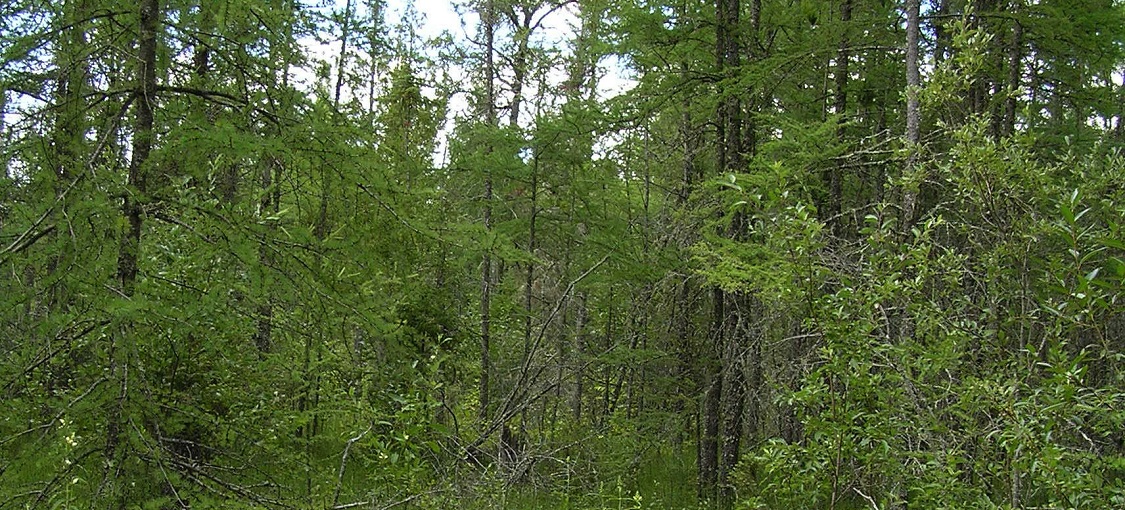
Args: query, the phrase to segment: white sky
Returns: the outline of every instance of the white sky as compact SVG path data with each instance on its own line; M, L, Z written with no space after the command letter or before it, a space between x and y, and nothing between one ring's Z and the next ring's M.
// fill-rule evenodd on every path
M383 15L389 31L394 34L395 27L402 24L403 17L409 6L413 5L419 25L412 28L422 41L438 38L447 32L459 46L466 46L478 27L478 18L473 10L465 5L468 0L387 0L387 12ZM571 5L551 13L544 21L534 38L534 45L559 49L562 54L569 54L571 42L578 24L576 7ZM598 97L606 98L618 95L632 88L636 83L616 58L607 58L600 63ZM315 77L314 69L321 65L316 61L325 62L334 68L340 45L339 41L328 41L323 44L311 40L303 42L313 60L309 68L294 70L293 75L297 83L303 83L311 92ZM450 114L464 113L469 103L463 93L450 98ZM6 129L21 118L8 104L1 113L0 124ZM345 0L326 0L321 10L326 14L343 10ZM561 84L566 77L564 69L551 70L548 76L553 85ZM460 66L448 66L453 79L465 82L467 74ZM436 61L438 48L424 48ZM366 86L355 92L366 102ZM443 147L439 147L438 164L444 163ZM335 78L334 71L325 87L330 91ZM439 134L439 145L443 145L447 132ZM524 90L527 97L531 97L534 93L530 86ZM525 123L533 117L525 112L522 117ZM351 0L362 9L363 0ZM346 96L352 91L345 91Z
M415 12L414 16L421 24L412 28L423 41L437 38L448 33L457 44L466 46L478 27L479 19L473 9L465 5L466 0L387 0L387 11L383 16L388 29L393 34L396 27L402 24L407 10L412 6ZM569 53L571 41L578 26L577 9L573 4L551 13L544 21L533 37L534 43L541 47L556 47L565 54ZM616 58L607 58L601 63L598 95L602 98L615 96L631 88L635 82ZM327 60L332 65L339 50L339 41L331 41L325 45L308 42L307 46L314 58ZM330 0L335 5L324 8L339 11L344 8L344 0ZM436 48L426 48L432 55L436 59ZM560 68L557 73L560 82L565 76ZM301 78L312 78L309 74ZM456 73L460 69L451 69Z
M437 61L439 48L425 46L425 42L448 34L458 46L468 47L478 27L479 19L473 9L465 5L465 0L387 0L384 22L391 37L396 37L411 5L414 11L413 17L418 23L412 30L421 39L422 51ZM573 4L553 12L545 18L533 36L533 44L539 47L554 48L563 55L569 55L572 40L579 24L577 9ZM603 99L621 94L634 86L635 82L616 58L608 58L600 63L598 97ZM435 156L435 164L442 165L446 162L445 140L452 125L452 117L467 112L469 100L464 92L449 98L450 115L446 127L439 135L438 146ZM338 40L321 44L311 41L305 43L313 59L335 66L340 44ZM469 88L468 74L459 64L445 66L454 81L466 84L463 88ZM561 85L566 78L566 71L560 67L551 70L547 76L552 85ZM293 73L300 83L310 84L314 76L310 68ZM329 0L329 5L323 8L325 13L344 10L345 0ZM529 102L525 101L521 124L532 120ZM525 97L534 97L534 84L527 84L524 91ZM367 90L354 91L366 102ZM423 93L436 94L431 88ZM361 0L351 0L357 4L363 4ZM345 90L345 100L350 92Z

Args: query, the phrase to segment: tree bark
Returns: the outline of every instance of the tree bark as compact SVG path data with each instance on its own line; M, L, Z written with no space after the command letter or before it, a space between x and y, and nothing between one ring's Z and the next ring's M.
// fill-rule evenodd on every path
M272 349L273 310L272 295L270 288L268 274L273 268L274 256L267 243L264 241L259 244L259 284L261 288L261 302L258 306L254 339L259 354L269 353ZM262 191L259 207L262 215L277 214L279 210L279 200L275 199L274 187L276 182L275 173L280 173L280 163L274 156L267 156L267 160L262 166L260 173L260 184ZM267 222L267 228L272 231L274 227L273 222Z
M585 292L577 292L576 297L576 317L573 355L574 361L574 375L575 381L571 398L572 419L575 425L580 424L582 416L584 385L584 371L582 370L583 356L586 344L588 313Z
M920 122L921 118L919 98L920 81L919 62L919 37L920 33L919 22L919 0L906 0L905 6L907 19L906 32L906 121L905 140L908 153L905 169L907 173L913 172L916 166L918 146L920 142ZM902 232L908 232L914 220L917 197L918 191L908 186L903 195L902 224Z
M268 273L274 269L275 260L274 253L266 241L262 241L258 246L259 262L259 282L261 294L257 312L254 341L259 354L265 354L272 351L274 314L273 293L269 282ZM259 175L259 184L262 194L258 205L262 215L271 214L276 215L280 209L281 192L280 181L283 165L279 157L273 154L263 154ZM287 22L283 31L271 45L271 61L277 63L277 67L272 69L273 75L284 91L289 87L289 72L292 62L292 24ZM274 6L287 12L292 12L293 7L288 0L280 0ZM286 111L288 101L284 100L280 104L270 103L278 111ZM275 222L267 222L267 229L271 231L276 229Z
M515 37L517 47L512 59L513 80L512 85L512 101L509 112L508 125L514 128L518 128L518 121L520 116L523 98L523 89L526 78L529 55L529 41L532 29L531 25L534 14L534 10L526 5L522 5L518 16L512 6L508 13L509 18L515 30Z
M85 155L85 133L88 122L84 95L87 88L89 65L81 55L87 46L86 20L88 8L86 0L72 1L62 5L64 22L70 29L60 34L55 56L57 74L54 94L56 106L55 123L51 138L52 153L47 156L54 160L55 178L54 185L55 197L62 202L53 214L55 225L63 225L67 220L66 210L70 201L64 197L66 191L83 170ZM66 258L69 244L58 242L66 229L55 228L50 235L56 247L55 252L48 258L45 281L54 281L49 287L46 310L55 311L68 300L61 281L52 277Z
M719 443L721 416L722 374L718 351L723 344L725 315L724 306L724 292L717 287L712 287L713 311L709 337L709 345L711 352L707 357L710 362L705 367L709 374L706 390L704 396L701 422L702 432L699 441L698 472L699 480L699 496L703 498L714 498L718 481Z
M160 19L160 8L158 0L142 0L139 6L139 25L137 51L138 67L136 71L134 128L123 211L127 224L120 241L116 276L120 289L120 295L130 298L134 296L137 277L141 234L143 223L143 202L147 194L147 163L154 144L154 116L156 92L156 61L157 35ZM109 373L120 389L117 401L108 416L103 480L97 495L114 496L115 483L122 467L119 451L121 444L121 416L128 389L129 356L124 348L125 338L129 333L126 325L118 337L114 338L109 350Z
M156 58L156 33L159 15L157 0L143 0L140 6L140 33L138 45L138 60L135 119L131 158L129 163L127 185L130 189L125 196L123 209L128 225L120 245L117 276L123 295L133 296L137 274L138 250L143 220L142 201L146 193L147 176L144 166L152 150L154 139L154 110L156 90L155 62Z
M723 368L722 373L723 383L722 406L722 435L718 478L720 501L723 507L730 507L734 501L734 492L730 482L730 474L739 462L745 405L745 381L742 354L742 340L747 337L744 323L748 310L744 309L749 298L743 293L736 293L728 296L728 308L725 328L728 339L723 352Z
M726 487L731 466L737 462L741 433L741 414L744 395L742 382L734 373L740 371L736 358L740 350L740 332L730 326L739 322L738 297L715 286L712 290L713 300L713 313L710 339L711 357L709 384L704 398L703 435L700 440L699 478L701 496L710 498L721 496L724 503L728 500ZM746 171L742 144L742 105L738 91L721 90L717 114L717 167L721 172L733 174ZM738 83L741 61L741 46L739 38L740 18L740 2L736 0L716 0L716 69L728 88ZM724 234L733 239L739 238L745 227L743 215L737 214Z
M492 224L491 216L492 212L493 186L492 174L490 168L484 168L484 195L483 222L486 238L486 244L482 258L481 281L480 326L480 345L481 369L479 387L479 405L478 416L483 427L487 427L489 418L491 361L490 350L490 321L492 268L490 239ZM495 104L496 97L495 88L494 41L495 37L495 8L493 0L487 0L481 20L485 33L485 112L486 122L489 127L495 127L497 115ZM491 153L491 147L487 152Z
M950 39L951 35L946 27L945 17L949 14L950 9L949 4L950 0L939 0L938 2L936 15L932 23L935 36L935 46L934 53L935 63L942 63L946 58L951 46Z
M745 322L748 297L744 292L723 292L724 316L714 318L722 321L716 345L720 358L720 372L715 375L721 379L721 443L717 482L721 504L726 507L733 503L733 492L729 483L729 475L739 459L740 453L745 393L745 382L742 371L741 354L746 331L741 325ZM718 0L718 48L720 56L719 70L730 83L737 83L741 69L740 13L741 6L739 0ZM725 125L718 152L726 157L719 160L720 168L731 174L746 171L742 132L743 114L740 94L729 94L720 117L720 126ZM731 220L727 236L734 240L743 240L747 227L745 213L739 212Z
M337 112L339 112L341 98L345 74L344 68L347 62L347 54L351 30L351 21L353 9L353 0L346 0L345 5L345 9L341 25L341 47L337 62L337 71L335 87L333 99L333 105Z
M912 148L920 142L920 114L919 91L920 86L919 55L919 38L920 34L919 19L920 0L906 0L906 14L907 18L906 35L906 95L907 99L906 112L906 142Z
M1021 52L1023 41L1023 28L1019 18L1019 0L1013 0L1011 7L1011 13L1013 20L1011 39L1008 46L1007 63L1008 69L1006 99L1005 104L1003 128L1003 134L1009 136L1014 135L1017 112L1019 91L1022 74Z

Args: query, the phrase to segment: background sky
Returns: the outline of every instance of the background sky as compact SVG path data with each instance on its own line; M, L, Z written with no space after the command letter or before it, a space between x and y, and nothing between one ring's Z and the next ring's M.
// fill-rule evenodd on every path
M416 49L437 61L440 57L438 47L426 42L447 36L460 47L469 47L479 25L479 18L474 10L463 1L439 0L387 0L384 20L390 39L397 39L412 31L420 41ZM557 49L563 57L570 56L571 42L579 25L577 6L571 5L550 13L533 36L533 46ZM598 97L604 99L618 95L631 88L635 83L630 74L616 57L609 57L599 63L599 76ZM453 117L467 113L468 107L467 90L450 97L446 128L439 135L438 146L435 156L435 164L444 164L446 157L444 140L452 126ZM321 42L311 41L305 42L313 58L323 63L313 63L313 68L325 64L334 68L340 47L339 39ZM463 83L466 90L472 86L470 74L459 63L445 66L455 83ZM554 85L561 85L566 78L565 69L560 66L549 73L548 78ZM344 11L346 0L334 0L323 7L323 14ZM297 80L311 85L313 78L312 68L295 72ZM525 95L531 97L535 94L534 85L529 83L525 89ZM534 117L526 112L522 116L523 122L528 122ZM434 89L423 90L431 96L438 94ZM356 4L358 14L363 16L363 6ZM366 102L364 89L362 99Z

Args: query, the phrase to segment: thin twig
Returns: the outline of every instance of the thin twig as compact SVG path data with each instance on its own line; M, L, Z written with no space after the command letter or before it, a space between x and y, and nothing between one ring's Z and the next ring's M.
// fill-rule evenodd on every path
M411 495L405 498L388 504L380 508L380 510L386 510L403 505L423 496L444 492L442 489L437 489ZM375 505L375 500L369 500L367 501L356 502L330 507L331 510L342 510L371 505Z
M369 424L368 428L356 436L347 441L342 454L340 466L338 472L338 478L334 493L333 501L333 505L337 504L343 481L343 477L347 460L350 450L354 443L360 440L372 430L373 426Z
M853 487L853 490L859 495L867 501L868 501L874 510L880 510L874 499L869 496L865 494L857 487Z

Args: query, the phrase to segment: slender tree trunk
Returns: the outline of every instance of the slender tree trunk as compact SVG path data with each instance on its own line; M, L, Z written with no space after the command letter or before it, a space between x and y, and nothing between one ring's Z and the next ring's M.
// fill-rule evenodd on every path
M907 18L906 33L906 95L907 99L906 112L906 142L913 149L920 141L920 112L919 93L920 85L919 38L920 34L919 17L920 0L906 0L906 14Z
M835 114L839 116L840 125L837 129L836 135L838 141L842 142L845 138L844 127L846 120L848 101L847 92L849 76L849 44L848 29L851 18L852 0L842 0L840 6L840 20L842 25L843 35L838 46L836 57L834 106ZM829 204L826 214L834 234L841 235L841 217L843 196L842 191L843 172L846 161L841 160L839 164L832 167L829 182L830 193Z
M720 501L723 507L730 507L733 503L734 493L730 481L730 475L740 458L745 404L746 383L744 373L743 340L748 338L745 323L749 314L747 305L751 299L744 292L726 294L726 313L724 329L727 336L722 355L723 367L721 375L723 382L722 407L721 411L722 421L720 457L718 478Z
M591 10L582 5L580 14L581 24L575 43L574 54L569 63L568 77L563 87L566 103L576 104L583 99L585 92L589 98L596 88L596 58L593 48L598 38L598 33L605 7ZM575 291L575 328L569 361L560 357L560 363L569 362L574 380L570 397L571 418L576 426L582 422L586 396L586 384L585 357L589 340L589 322L588 297L585 291ZM570 254L575 240L583 240L587 233L584 224L579 224L575 236L568 239L564 268L570 267ZM586 153L591 152L593 140L589 135L583 134L574 141ZM576 209L574 203L576 195L573 191L570 195L572 203L568 209L567 225L576 225L573 216ZM533 198L538 196L537 179L539 174L537 165L533 174ZM571 181L577 180L573 165L569 165L572 173ZM561 387L564 374L560 371L559 383Z
M691 277L686 277L681 281L676 300L676 349L678 362L677 369L679 381L674 409L677 415L682 415L690 391L683 382L694 376L694 362L691 343L693 319L697 311L696 302L692 299L694 285ZM696 161L700 142L700 138L692 114L694 103L692 95L684 94L682 108L683 112L680 122L680 136L682 148L681 175L676 201L677 207L686 210L694 185L694 179L698 172ZM681 60L680 67L680 79L687 83L689 76L689 63ZM681 428L677 434L676 440L677 446L681 445L685 431ZM681 19L685 18L681 3L677 17ZM700 463L700 475L703 475L703 467ZM702 453L699 458L702 463Z
M1011 38L1009 42L1007 58L1008 71L1006 92L1008 96L1005 102L1003 134L1009 136L1014 134L1016 121L1018 101L1018 91L1020 87L1022 75L1021 51L1023 43L1023 28L1019 18L1020 0L1012 0L1011 13L1013 17L1013 24Z
M906 26L906 141L907 159L904 172L909 175L919 172L918 165L920 146L920 132L921 116L919 96L921 86L920 73L920 54L919 47L920 27L919 0L906 0L905 4L907 21ZM909 184L903 194L901 230L903 236L908 234L916 218L916 211L919 189ZM909 495L902 490L902 479L896 476L889 484L889 489L897 501L906 501ZM837 467L843 462L838 457ZM898 508L897 504L891 508ZM920 181L917 186L922 186Z
M728 363L726 372L724 373L722 415L722 442L721 447L718 479L721 500L724 506L730 507L734 501L734 491L730 481L730 476L740 459L745 405L745 379L741 363ZM740 356L735 353L726 353L727 359L735 359Z
M718 449L720 426L720 412L722 385L721 378L714 375L708 384L704 395L703 410L701 421L702 430L699 442L698 462L699 468L699 494L701 498L711 499L715 498L718 479Z
M596 62L598 55L593 51L593 47L600 38L598 31L602 25L605 12L604 6L593 9L583 5L581 13L581 24L580 31L576 39L574 51L570 64L568 79L562 86L568 102L582 99L584 91L587 98L593 98L596 91L596 84L590 82L590 78L596 78Z
M985 113L989 103L988 84L990 77L984 70L978 70L973 74L969 89L969 100L970 106L969 111L974 115L980 115ZM974 12L970 21L970 25L973 30L980 30L987 33L992 29L989 19L981 15L990 9L989 0L973 0L973 5ZM988 55L982 55L981 58L996 57L995 51L990 51ZM908 31L910 25L908 20ZM994 39L993 44L997 44Z
M584 382L584 376L582 366L586 342L588 314L585 292L577 292L576 297L576 312L573 356L574 360L575 380L571 397L572 418L576 426L581 422L583 402Z
M254 339L259 354L265 354L272 351L274 314L273 294L268 276L274 269L275 257L267 242L263 241L258 246L260 296L261 302L258 306ZM259 181L261 196L259 203L260 211L263 216L270 214L276 215L280 209L281 190L280 181L283 165L279 157L267 153L262 156L263 161L260 166ZM271 60L279 65L272 72L284 92L289 89L289 72L292 60L292 23L287 20L283 33L271 45ZM293 6L286 0L280 0L275 6L288 14L292 13ZM286 100L283 104L271 103L272 107L279 111L285 111L288 105ZM275 223L267 222L267 229L272 232L276 227Z
M919 98L920 81L919 62L919 0L905 0L907 21L906 30L906 123L905 140L908 153L905 171L911 174L915 169L920 140L920 124L921 118ZM903 214L902 225L903 232L908 232L915 218L915 211L918 191L909 186L903 193Z
M986 93L985 104L989 114L989 135L998 142L1005 132L1005 115L1006 101L998 101L997 99L1003 97L1004 89L1007 84L1007 76L1002 74L1004 69L1009 51L1008 42L1001 37L994 37L988 55L991 61L991 72L987 73L984 81ZM1003 28L1003 23L996 20L989 20L986 24L986 33L1000 34Z
M725 316L724 305L724 292L717 287L712 288L713 313L709 336L710 363L706 367L709 373L703 404L702 433L700 438L698 467L699 473L699 495L704 498L714 498L718 480L719 444L722 385L723 380L721 368L720 353L723 344Z
M486 427L489 419L491 362L490 349L490 321L492 269L491 246L486 246L482 260L481 279L480 330L481 368L479 388L479 418L482 426ZM482 22L485 33L485 84L486 88L485 107L486 124L490 127L496 126L496 106L494 51L495 8L493 0L487 0L482 17ZM486 237L491 237L493 186L492 173L490 168L485 168L483 223Z
M136 97L135 126L127 185L131 189L125 195L123 210L128 224L120 245L117 276L121 293L127 296L133 296L138 270L139 245L143 220L143 206L141 202L147 192L147 176L145 166L154 143L154 113L156 90L156 34L159 17L159 6L156 0L143 0L140 4L140 35L138 43L138 82L135 91Z
M609 421L611 413L613 412L613 399L612 395L613 387L613 370L611 366L605 365L603 370L604 374L604 382L603 401L602 412L598 421L599 425L604 427ZM607 353L612 347L613 339L615 335L612 326L615 322L616 318L616 307L611 307L609 311L608 324L605 333L602 337L603 342L601 348ZM613 302L612 291L608 301Z
M738 326L744 321L746 294L732 293L716 290L717 299L721 300L723 313L714 317L717 332L714 347L719 358L718 372L714 374L719 393L718 416L707 418L722 428L716 478L713 483L719 490L720 503L725 507L732 503L732 493L729 484L729 474L739 458L741 441L745 391L741 362L741 351L746 330ZM745 172L742 129L743 116L740 92L724 91L725 97L721 100L717 124L719 128L718 166L726 174ZM732 86L738 83L741 71L740 12L741 6L739 0L717 0L717 43L718 67L722 76ZM732 239L742 239L747 228L745 214L739 213L733 217L725 235Z
M123 211L127 224L119 245L117 276L120 294L129 298L134 296L138 272L138 265L143 217L143 201L147 195L147 161L154 145L154 117L156 93L156 64L157 34L161 15L158 0L142 0L139 6L139 27L137 49L134 128ZM115 497L116 483L122 468L121 435L121 416L127 395L130 363L126 337L130 334L126 325L119 336L115 337L109 351L109 373L120 389L116 405L111 410L108 418L103 481L98 490L98 496Z
M63 22L71 28L61 34L55 56L57 72L55 94L56 109L54 128L51 137L52 154L48 157L55 160L55 196L64 202L54 213L54 222L61 228L55 228L50 235L56 247L47 263L45 280L55 282L50 285L45 311L53 311L64 305L68 298L60 279L52 278L67 257L69 243L59 243L60 239L68 229L60 227L67 222L66 211L69 201L62 196L80 174L84 161L85 131L88 122L84 97L89 73L88 65L81 54L87 47L86 19L88 7L86 0L63 3Z
M268 274L273 270L274 258L273 253L270 249L267 242L263 241L259 245L258 251L259 259L259 282L261 293L261 302L258 306L254 339L256 348L260 354L265 354L270 352L272 348L273 311L272 294L269 283ZM266 156L267 161L261 165L260 176L260 184L262 191L259 205L262 215L272 214L276 215L279 210L279 204L274 195L274 187L277 180L275 174L280 174L280 163L275 156ZM272 231L275 227L271 221L266 227Z
M693 299L695 286L691 276L682 279L676 301L676 343L678 380L697 379L707 379L709 369L698 373L692 344L693 320L701 308L699 300ZM693 117L695 98L692 94L683 94L681 106L682 112L679 129L682 149L681 172L678 192L676 198L676 206L681 210L686 211L700 172L697 160L701 143L700 129ZM708 471L714 471L714 462L710 461L714 456L706 454L705 450L713 444L708 442L708 435L700 429L706 414L702 406L692 407L689 421L694 421L694 431L681 429L676 436L677 446L681 444L684 435L692 435L697 443L697 467L699 476L698 489L700 496L705 492L706 480L715 478ZM677 387L677 397L674 408L678 415L683 412L687 402L696 398L692 394L705 385L708 380L695 387L680 383ZM685 58L679 62L679 79L688 84L691 78L691 63ZM682 24L689 20L686 3L677 1L674 8L677 20ZM692 239L680 239L684 250ZM711 360L710 356L704 355L703 360ZM648 141L646 135L646 151Z
M725 172L743 172L744 161L741 147L742 137L741 133L742 121L740 94L735 91L719 90L721 96L718 114L718 158L719 168ZM738 0L717 0L717 58L718 70L726 81L723 87L736 87L738 74L741 63L740 45L738 35L740 6Z
M524 301L523 362L524 366L530 367L533 347L532 332L533 327L535 262L529 259L525 264ZM540 159L539 148L536 147L531 169L530 196L530 205L527 248L532 260L535 256L536 244L536 222L538 214L537 190ZM529 406L522 406L520 426L521 434L526 437L528 421L527 413ZM560 388L563 380L559 378Z
M512 84L512 101L510 109L508 122L510 127L517 127L522 107L524 83L528 73L529 47L529 41L532 29L531 25L534 14L534 10L526 5L520 7L519 15L515 14L514 6L509 13L509 17L516 30L515 35L517 48L512 60L513 79Z
M737 388L727 387L725 383L735 382L727 376L736 368L731 355L739 350L737 333L728 327L730 313L738 311L736 305L727 309L725 305L736 303L722 290L717 287L712 289L713 313L710 340L711 359L716 360L710 364L709 384L704 397L703 416L703 436L700 440L699 479L701 496L711 498L717 496L716 489L726 484L728 456L737 458L738 438L724 437L720 456L720 432L740 436L741 430L719 430L729 428L729 414L724 420L724 411L740 407L743 396L741 385ZM717 167L724 173L744 172L741 125L742 115L739 92L720 89L721 94L717 111ZM736 0L716 0L716 59L718 72L723 78L725 87L736 86L741 63L741 50L738 33L740 22L740 3ZM736 219L726 233L737 237L740 222Z
M198 38L195 43L192 56L192 74L191 79L194 87L201 90L211 90L211 48L213 43L215 28L215 15L213 11L214 5L203 1L199 8L199 15ZM216 184L221 204L226 207L232 207L234 203L239 183L239 165L236 160L221 161L221 166ZM211 104L205 101L199 101L196 114L209 124L213 124L218 116L217 111ZM214 153L210 153L209 157L214 158Z
M71 27L63 33L56 52L56 67L57 71L55 96L57 104L54 131L52 138L58 194L77 176L81 160L81 149L85 142L83 136L86 111L83 96L87 84L88 66L81 54L87 46L86 27L87 6L84 0L66 2L63 7L65 24Z
M5 119L7 111L7 91L0 89L0 138L0 142L6 146L10 143L10 138L7 134ZM0 168L3 168L3 173L0 177L6 180L11 178L11 169L9 165L11 157L6 150L0 153ZM3 220L4 218L0 216L0 230L5 227Z
M320 431L319 394L321 380L317 366L321 360L321 348L327 341L328 336L325 325L327 318L313 315L315 334L306 336L303 351L302 370L305 381L305 387L298 401L299 410L304 413L312 413L310 424L302 426L297 430L297 435L304 439L305 461L310 468L305 471L306 498L310 501L313 496L313 473L311 467L313 462L312 443ZM350 41L353 0L347 0L343 17L341 21L341 45L336 64L336 78L333 99L334 120L339 120L348 47ZM317 219L313 227L313 236L322 247L330 230L329 205L332 195L333 175L329 165L323 165L321 172L321 184L319 205ZM323 258L318 254L315 265L317 273L322 273L324 268Z
M872 173L872 187L874 191L874 199L875 203L880 204L885 203L886 197L887 165L881 163ZM890 137L890 133L887 123L887 105L884 101L879 101L876 107L876 121L875 132L883 136ZM876 63L881 63L886 57L875 56Z
M693 286L690 278L684 278L679 284L675 300L675 327L676 331L674 349L677 360L675 376L676 384L672 409L676 417L684 415L686 401L690 394L688 388L691 380L695 379L693 371L694 359L691 348L692 326L692 318L695 312L695 307L692 301ZM682 426L677 429L674 441L677 451L681 447L689 430Z
M353 15L353 0L346 0L344 13L341 25L341 47L337 62L337 71L334 95L333 98L333 105L337 112L339 111L345 74L345 67L347 63L347 55L351 32L351 19Z
M1116 125L1114 131L1114 135L1118 141L1125 141L1125 114L1117 116ZM1119 111L1125 112L1125 87L1119 87L1119 107Z
M651 285L645 285L641 292L642 300L639 304L639 311L641 318L639 322L640 326L638 332L640 348L643 352L648 352L649 330L649 311L648 304L653 300L653 291ZM647 393L648 383L648 363L640 365L637 375L637 386L636 409L634 416L639 416L647 411L645 397ZM636 430L641 431L644 427L638 424Z
M367 2L370 24L367 35L369 58L368 77L368 113L375 119L375 106L377 102L376 91L376 84L380 62L383 54L380 50L382 31L384 24L384 18L383 14L385 7L383 0L376 0Z
M936 17L933 22L933 28L935 36L935 43L934 56L936 64L944 61L951 48L950 38L950 34L946 26L946 21L945 17L949 14L950 9L949 4L950 0L939 0L937 7Z

